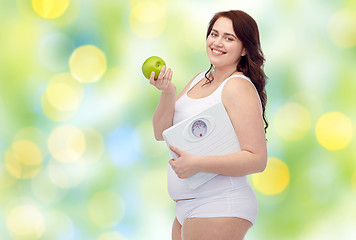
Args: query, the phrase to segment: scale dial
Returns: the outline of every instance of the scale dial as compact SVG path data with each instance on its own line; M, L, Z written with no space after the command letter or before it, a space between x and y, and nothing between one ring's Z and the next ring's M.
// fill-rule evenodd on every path
M206 135L207 131L207 124L202 120L196 120L192 125L191 131L193 135L194 136L198 138L204 137Z

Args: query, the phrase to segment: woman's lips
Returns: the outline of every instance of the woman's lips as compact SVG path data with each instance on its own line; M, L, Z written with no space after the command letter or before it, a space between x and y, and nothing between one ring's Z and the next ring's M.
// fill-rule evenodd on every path
M225 54L225 52L215 49L212 48L211 51L213 55L218 56Z

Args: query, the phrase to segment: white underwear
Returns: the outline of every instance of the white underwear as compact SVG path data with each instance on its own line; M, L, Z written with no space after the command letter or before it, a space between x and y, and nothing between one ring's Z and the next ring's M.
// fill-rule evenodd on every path
M198 218L221 217L236 217L249 220L253 225L256 219L258 211L258 205L256 197L253 190L250 185L246 185L242 187L234 190L225 191L218 195L197 198L189 200L181 200L176 203L176 216L178 221L182 225L187 218Z

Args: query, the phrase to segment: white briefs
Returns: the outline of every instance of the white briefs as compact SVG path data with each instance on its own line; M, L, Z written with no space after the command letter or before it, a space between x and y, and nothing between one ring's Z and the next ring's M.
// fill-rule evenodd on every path
M254 224L257 217L258 209L258 205L256 197L250 185L246 185L239 188L232 190L225 191L218 195L213 195L205 197L197 198L189 200L181 200L176 203L176 216L178 221L182 225L187 218L198 218L221 217L236 217L248 220L253 224Z

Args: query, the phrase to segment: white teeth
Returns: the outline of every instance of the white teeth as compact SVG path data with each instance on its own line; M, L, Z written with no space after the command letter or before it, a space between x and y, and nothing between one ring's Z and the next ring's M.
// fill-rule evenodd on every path
M212 51L217 54L223 54L223 52L213 49Z

